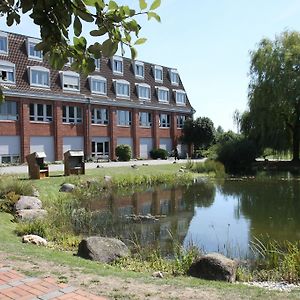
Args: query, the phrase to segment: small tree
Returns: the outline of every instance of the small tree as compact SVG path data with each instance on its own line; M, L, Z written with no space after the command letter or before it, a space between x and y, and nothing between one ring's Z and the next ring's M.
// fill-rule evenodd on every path
M123 145L118 145L115 150L115 153L118 158L119 161L129 161L131 157L131 153L132 154L130 146L122 144Z

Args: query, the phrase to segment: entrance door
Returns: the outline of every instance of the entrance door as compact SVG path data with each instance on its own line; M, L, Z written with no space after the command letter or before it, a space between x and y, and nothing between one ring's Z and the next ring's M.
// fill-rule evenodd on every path
M109 142L107 141L92 141L92 157L98 157L109 158Z

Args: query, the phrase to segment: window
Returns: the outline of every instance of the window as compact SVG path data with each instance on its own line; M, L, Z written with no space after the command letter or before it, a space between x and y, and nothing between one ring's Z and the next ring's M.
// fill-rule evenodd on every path
M186 95L185 91L181 90L175 90L175 92L176 104L183 105L187 104L186 103Z
M100 70L101 62L100 58L98 59L94 58L95 68L95 70Z
M158 100L161 102L169 102L169 89L164 87L157 87L157 92Z
M144 64L143 62L135 61L134 64L134 71L135 77L143 79L144 77Z
M0 54L8 54L8 38L7 33L1 32L0 33Z
M139 99L144 100L150 100L151 98L151 89L149 85L147 84L137 84L137 90Z
M154 66L154 75L155 81L159 82L163 82L163 67L159 66Z
M61 77L63 90L70 91L79 91L80 85L80 79L79 74L71 71L65 71L61 72Z
M118 97L122 97L129 98L130 96L130 85L128 81L122 80L116 80L114 81L115 85L116 96Z
M49 77L50 79L50 73L48 69L43 67L39 67L35 66L36 67L29 67L30 83L31 86L46 87L50 87L50 82Z
M160 114L159 117L159 127L165 128L169 128L170 126L170 115L166 114Z
M140 112L139 115L139 122L140 126L149 127L151 127L152 123L152 114L147 112Z
M116 124L126 126L130 126L132 121L132 116L130 111L128 111L118 110L117 113L117 119L118 123Z
M92 157L107 156L109 156L109 142L107 141L102 141L98 142L96 141L92 141Z
M0 120L18 120L18 109L17 102L11 101L6 101L1 104L0 105Z
M63 123L73 123L77 124L78 123L82 123L82 111L81 107L71 106L63 106L63 120L62 118Z
M28 38L27 41L27 47L28 57L33 59L42 60L42 52L38 50L35 49L35 46L42 41L36 39L30 38Z
M112 59L112 69L114 74L123 75L123 59L121 57L115 56Z
M96 109L92 109L92 124L108 124L108 110L106 109L94 108Z
M179 76L178 71L174 69L170 69L170 79L172 84L174 85L178 85L179 83Z
M13 63L6 61L4 61L0 60L0 82L11 83L15 83L15 66Z
M47 122L51 122L53 118L52 115L52 105L45 104L41 104L31 103L30 106L30 121L36 121Z
M92 93L106 95L107 93L107 83L105 78L101 76L89 76L90 89Z
M182 115L177 115L177 128L183 128L184 123L186 120L186 116Z

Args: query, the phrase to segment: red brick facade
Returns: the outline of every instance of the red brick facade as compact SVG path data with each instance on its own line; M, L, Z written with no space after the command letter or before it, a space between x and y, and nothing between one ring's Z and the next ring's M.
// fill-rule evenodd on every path
M92 137L109 137L110 158L115 159L115 150L119 138L131 138L133 157L140 158L140 138L152 138L152 148L159 148L161 138L170 139L173 147L180 143L178 139L181 135L181 129L177 127L177 116L182 115L188 117L192 116L192 108L187 97L185 105L180 105L176 103L174 90L184 90L181 79L176 87L171 83L169 73L170 68L163 67L163 83L155 82L153 74L153 64L144 63L145 74L143 79L137 79L134 74L134 65L131 59L123 58L124 71L122 76L113 74L110 58L102 57L100 70L93 73L107 79L107 95L103 96L92 94L89 87L88 79L80 74L80 92L65 92L62 88L59 71L52 70L46 61L37 61L28 58L26 46L27 36L8 33L8 54L0 54L0 67L2 62L10 62L15 64L15 83L11 84L2 81L7 102L12 101L17 103L18 119L13 121L0 119L0 137L20 136L20 158L23 162L26 156L31 152L31 137L53 137L54 145L54 160L63 160L63 137L83 137L83 146L86 157L90 157L92 152ZM42 66L50 69L50 87L45 89L30 86L28 66ZM52 120L48 122L34 121L30 120L30 104L50 104L52 108ZM63 107L67 105L81 107L82 119L81 124L63 123ZM130 99L117 99L113 82L114 78L126 80L130 83ZM95 108L105 108L108 112L108 124L92 124L91 110ZM136 83L147 83L151 88L151 101L142 101L138 98ZM131 126L118 126L117 121L117 110L126 110L131 112ZM168 104L159 103L156 89L158 85L169 89L170 98ZM139 112L147 112L152 114L152 126L148 128L141 127L139 123ZM170 128L159 128L159 113L170 114ZM0 146L5 142L5 138L0 141ZM69 70L68 66L63 70Z

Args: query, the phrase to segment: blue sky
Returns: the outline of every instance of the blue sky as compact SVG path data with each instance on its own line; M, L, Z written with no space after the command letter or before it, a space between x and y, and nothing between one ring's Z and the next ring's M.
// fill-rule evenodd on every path
M144 45L138 46L138 59L171 67L177 67L191 103L196 110L195 117L204 116L211 118L216 126L221 125L225 130L235 129L232 118L235 109L242 111L247 108L247 90L249 79L248 75L250 62L249 51L255 49L258 42L264 37L274 38L278 34L285 30L299 30L300 24L300 0L194 0L162 0L162 6L157 10L163 22L147 21L145 17L138 20L142 26L141 36L149 38ZM21 26L7 28L4 21L0 19L0 29L38 37L39 33L38 29L25 19ZM134 7L138 7L138 0L122 0L117 2L121 4L126 3ZM130 56L129 50L125 56Z

